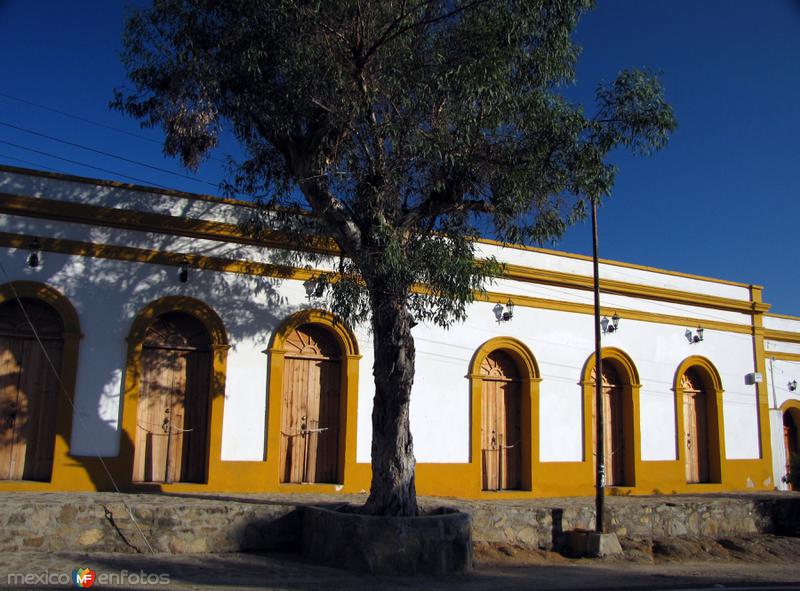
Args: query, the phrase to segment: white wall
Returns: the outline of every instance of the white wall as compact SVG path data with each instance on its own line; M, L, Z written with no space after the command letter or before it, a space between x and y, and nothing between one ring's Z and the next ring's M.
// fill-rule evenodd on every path
M226 460L263 460L267 387L267 358L264 351L276 326L290 314L309 305L299 282L191 269L189 283L179 284L174 267L43 253L44 266L34 271L24 266L26 252L1 248L0 259L8 275L1 282L28 278L46 283L61 291L76 306L85 338L81 341L73 438L73 453L115 455L119 445L119 419L127 337L133 318L147 304L163 296L181 294L199 299L218 312L230 336L223 426L222 457ZM512 322L495 323L491 303L474 303L466 321L447 330L421 325L413 329L417 350L416 374L411 406L411 422L418 462L468 462L470 451L470 417L469 363L476 349L495 336L515 337L525 343L536 358L543 378L540 387L540 460L546 462L583 460L581 370L594 349L592 315L517 306ZM744 375L755 370L751 335L706 329L704 342L691 345L683 333L695 327L623 319L618 332L606 336L603 344L625 350L639 370L643 460L674 460L676 451L674 381L677 365L693 354L709 358L722 377L726 457L732 459L758 458L757 389L744 383ZM105 205L118 204L149 211L236 222L248 212L234 206L72 182L0 173L0 191ZM275 251L248 246L4 215L0 220L0 231L201 255L270 262ZM606 278L748 301L748 287L604 263L601 272ZM604 307L748 325L750 320L746 314L624 296L604 295ZM369 462L373 388L371 338L365 326L355 328L362 355L358 405L357 460ZM589 261L548 252L498 248L484 243L479 250L512 263L590 276ZM591 292L501 279L490 289L563 302L592 303Z

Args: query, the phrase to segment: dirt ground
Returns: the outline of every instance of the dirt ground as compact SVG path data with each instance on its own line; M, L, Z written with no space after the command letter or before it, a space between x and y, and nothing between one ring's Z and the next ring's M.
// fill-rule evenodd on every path
M532 551L505 545L478 544L475 548L475 570L470 573L445 577L378 577L318 566L296 555L280 554L197 554L191 555L36 552L0 553L0 589L46 589L70 587L65 582L75 568L90 567L101 577L118 577L110 582L99 579L94 588L132 589L163 589L171 591L244 590L263 589L301 591L351 589L356 591L413 590L452 591L504 590L609 589L641 590L648 589L800 589L800 539L760 535L717 540L681 538L647 541L622 540L625 555L611 559L577 559L550 552ZM31 575L28 584L20 584L19 574Z
M796 565L800 575L800 538L758 534L718 539L685 537L645 540L619 539L625 556L590 561L606 563L665 564L687 562L721 562ZM539 564L563 565L587 562L591 560L569 558L555 552L531 550L504 544L477 543L474 547L474 557L477 564L488 566L519 566Z

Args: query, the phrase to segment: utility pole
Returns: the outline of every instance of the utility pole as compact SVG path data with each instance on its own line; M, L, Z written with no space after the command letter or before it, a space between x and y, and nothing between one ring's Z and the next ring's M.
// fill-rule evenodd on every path
M595 341L595 398L596 450L596 496L595 500L596 520L595 532L604 533L604 497L605 475L602 379L601 337L599 275L598 245L597 198L592 198L593 265L593 266L594 292L594 319Z

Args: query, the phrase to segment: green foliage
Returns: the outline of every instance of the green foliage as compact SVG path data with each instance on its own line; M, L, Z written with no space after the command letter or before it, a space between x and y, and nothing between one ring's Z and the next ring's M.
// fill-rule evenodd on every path
M558 238L569 224L584 217L587 201L609 194L616 170L605 160L610 151L621 146L645 154L662 147L676 123L658 80L646 71L625 71L597 92L598 114L592 118L558 94L563 85L572 83L579 49L570 38L581 14L591 7L589 0L372 0L156 0L151 8L136 12L128 22L123 59L135 91L117 94L113 106L166 131L165 153L179 156L187 166L196 166L215 143L223 123L230 126L249 156L232 171L231 187L262 199L269 211L254 218L251 230L277 229L302 246L313 231L334 239L342 253L339 279L330 283L333 308L350 321L364 319L380 298L403 302L417 319L445 326L462 318L474 295L499 268L495 261L475 261L474 237L489 234L511 243L542 243ZM427 286L422 293L409 291L414 284Z

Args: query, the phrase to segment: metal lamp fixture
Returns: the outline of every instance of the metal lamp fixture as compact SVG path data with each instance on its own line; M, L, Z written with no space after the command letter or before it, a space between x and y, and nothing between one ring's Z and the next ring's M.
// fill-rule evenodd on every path
M514 305L513 301L510 298L504 307L501 303L497 303L492 310L498 323L510 321L513 317Z
M29 252L26 261L27 266L31 268L36 268L40 266L41 262L41 247L38 238L34 238L29 245Z
M613 333L617 331L619 327L620 318L618 314L615 312L610 320L605 315L600 322L603 334Z
M791 391L796 391L797 387L797 380L795 379L788 382L788 389Z
M179 267L179 271L178 276L180 283L187 283L188 279L188 268L189 262L187 258L183 258Z
M319 298L323 296L325 288L325 282L318 276L316 277L312 277L306 280L303 284L306 294L307 299L311 300L313 298Z
M695 344L704 341L704 330L702 326L698 326L694 332L690 329L686 329L684 335L690 344Z

